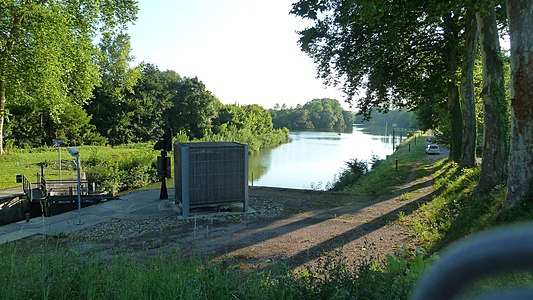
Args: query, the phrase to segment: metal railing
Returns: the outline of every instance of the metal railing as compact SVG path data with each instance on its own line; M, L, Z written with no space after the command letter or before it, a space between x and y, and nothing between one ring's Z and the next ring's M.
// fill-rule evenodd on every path
M533 224L528 223L501 227L497 229L478 234L456 244L442 254L429 269L419 282L416 289L411 298L415 300L436 299L453 299L462 295L468 287L472 287L476 282L496 274L510 274L517 271L533 271ZM533 286L520 288L512 288L500 290L491 294L482 295L477 299L533 299Z
M38 179L37 181L38 187L41 192L42 197L46 197L47 195L46 181L44 175L40 173L37 173L37 177Z
M77 180L63 180L59 181L55 180L51 181L50 180L46 182L47 191L47 195L52 196L77 196ZM91 186L87 180L80 180L80 195L88 195L94 192Z
M31 190L32 190L30 181L23 175L19 175L21 176L22 185L24 194L28 196L31 202L32 197L32 193Z

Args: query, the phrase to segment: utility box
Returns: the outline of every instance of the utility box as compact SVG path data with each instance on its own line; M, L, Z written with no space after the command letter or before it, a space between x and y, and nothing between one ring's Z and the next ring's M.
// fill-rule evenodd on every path
M201 142L197 143L176 143L174 150L174 167L175 196L176 202L181 204L183 216L188 217L191 208L230 204L239 202L243 204L243 210L248 212L248 146L244 144L225 142Z

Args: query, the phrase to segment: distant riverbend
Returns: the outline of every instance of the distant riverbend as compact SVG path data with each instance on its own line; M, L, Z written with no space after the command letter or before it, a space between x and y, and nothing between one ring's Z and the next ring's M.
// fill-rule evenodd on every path
M328 183L333 181L345 166L345 162L354 159L369 161L374 155L380 158L384 158L393 152L392 134L386 132L385 128L367 128L355 125L352 132L300 131L290 132L291 142L259 153L251 157L249 162L250 168L249 177L251 185L253 176L253 186L262 186L307 189L324 189ZM395 143L399 142L398 136Z

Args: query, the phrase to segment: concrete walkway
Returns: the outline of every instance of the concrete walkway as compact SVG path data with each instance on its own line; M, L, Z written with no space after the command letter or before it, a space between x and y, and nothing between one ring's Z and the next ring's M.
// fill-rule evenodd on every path
M168 200L159 200L160 189L148 190L138 191L123 195L116 199L85 207L81 209L81 225L78 225L78 211L76 210L50 217L39 217L31 219L29 222L23 221L6 225L0 227L0 244L28 237L37 234L51 235L63 233L67 234L73 232L116 218L123 219L137 220L151 218L161 218L179 214L179 210L177 205L170 205ZM168 189L169 199L174 199L174 189Z
M24 195L24 193L22 187L17 187L19 188L14 188L2 190L0 190L0 201L4 200L8 200Z

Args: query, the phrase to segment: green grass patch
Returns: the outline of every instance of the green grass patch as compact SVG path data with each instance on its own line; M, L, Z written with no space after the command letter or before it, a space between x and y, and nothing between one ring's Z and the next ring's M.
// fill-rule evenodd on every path
M51 180L59 180L59 157L57 148L47 147L41 147L32 149L14 149L9 151L6 155L0 156L0 189L19 187L22 185L16 183L15 178L17 174L21 174L28 178L31 182L36 182L38 173L40 173L40 164L44 165L44 174L46 179ZM146 156L147 153L153 153L154 161L157 154L156 151L151 150L152 144L134 144L128 145L111 147L101 146L80 146L76 147L80 152L80 159L83 168L90 160L107 161L113 161L117 162L133 156ZM61 151L62 179L76 179L76 170L72 161L73 157L71 157L66 148L62 146Z
M370 171L364 176L358 180L352 185L344 188L344 191L356 194L364 195L373 194L382 194L391 192L397 187L405 182L412 170L415 163L425 159L425 145L427 140L427 136L418 137L415 145L414 137L410 137L400 144L396 151L390 155L375 168Z
M348 265L339 253L330 253L318 262L318 266L295 270L291 270L281 264L258 272L241 271L228 261L213 263L204 258L185 258L178 252L142 258L124 253L105 258L100 255L86 251L82 254L69 246L64 237L56 238L42 238L40 246L29 243L13 243L0 246L0 268L4 276L0 276L0 299L7 299L271 299L352 299L356 294L359 299L405 299L419 274L424 270L427 263L421 256L410 262L396 256L389 256L385 265L381 265L373 261L363 261L358 268Z
M480 192L475 189L479 178L480 167L469 169L460 169L457 164L449 161L441 161L436 164L435 183L436 196L433 200L422 205L414 214L411 225L417 234L420 242L432 251L438 251L452 242L477 232L499 225L533 219L533 209L529 203L523 203L508 211L502 211L506 189L504 185L495 186L491 191Z

